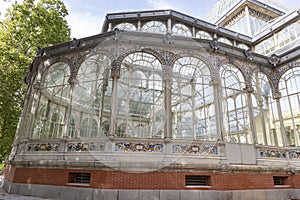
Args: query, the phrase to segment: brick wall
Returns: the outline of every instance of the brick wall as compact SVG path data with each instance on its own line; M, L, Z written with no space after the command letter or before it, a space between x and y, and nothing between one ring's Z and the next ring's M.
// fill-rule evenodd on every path
M214 190L236 190L259 189L274 189L273 178L274 174L257 174L235 173L223 173L219 172L217 173L167 172L127 173L129 172L115 171L85 170L46 169L40 168L15 168L7 166L5 173L5 177L15 183L42 184L49 185L68 186L68 177L70 172L87 172L91 174L90 186L77 186L80 187L87 187L103 189L135 189L156 190L160 189L169 190L199 189ZM207 175L211 177L211 187L195 188L189 188L185 187L185 175ZM290 188L300 188L300 175L282 174L277 174L274 176L282 176L287 177L286 185L290 185Z

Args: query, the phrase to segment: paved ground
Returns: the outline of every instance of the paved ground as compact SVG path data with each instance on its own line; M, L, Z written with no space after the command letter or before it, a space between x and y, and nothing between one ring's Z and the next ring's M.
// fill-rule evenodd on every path
M0 175L0 200L40 200L44 199L45 200L45 198L35 197L27 196L23 196L12 194L8 194L2 187L3 177L4 176ZM47 200L49 200L48 198Z

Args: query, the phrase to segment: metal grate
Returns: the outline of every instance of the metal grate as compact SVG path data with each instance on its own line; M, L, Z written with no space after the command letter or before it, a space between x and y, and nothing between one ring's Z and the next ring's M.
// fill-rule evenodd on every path
M90 173L84 173L70 172L69 175L69 183L87 184L90 184Z
M190 175L186 175L185 178L185 185L188 186L209 186L210 184L210 176L200 176Z
M275 176L273 177L274 185L286 185L286 181L287 177L277 176Z

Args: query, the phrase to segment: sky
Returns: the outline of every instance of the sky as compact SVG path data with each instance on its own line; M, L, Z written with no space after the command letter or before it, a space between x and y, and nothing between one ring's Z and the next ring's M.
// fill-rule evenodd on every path
M67 17L68 24L70 25L72 38L81 38L86 37L97 34L101 32L103 22L107 13L121 12L136 11L144 10L167 9L172 9L176 11L181 12L190 16L202 19L218 0L62 0L65 4L70 14ZM16 1L20 3L22 0L0 0L0 19L3 18L6 8ZM290 6L295 9L300 7L300 0L282 0Z
M172 9L196 17L198 17L205 14L218 0L74 0L63 0L67 7L70 13L67 19L70 24L76 24L76 26L71 27L71 32L72 37L80 38L83 36L87 36L100 33L105 17L107 13L121 12L134 11L144 10L167 9Z

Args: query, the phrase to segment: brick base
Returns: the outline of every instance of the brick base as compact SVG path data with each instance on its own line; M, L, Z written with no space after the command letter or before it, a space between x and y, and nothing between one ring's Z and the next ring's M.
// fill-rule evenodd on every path
M190 172L165 172L131 173L119 171L97 170L80 170L33 168L16 168L10 165L7 165L4 173L5 179L6 179L13 183L28 184L50 185L57 186L62 186L83 187L99 189L130 190L210 190L246 190L269 189L280 189L284 188L295 189L300 189L300 175L286 174L264 174L230 173L224 173L220 172L212 173ZM210 176L210 187L185 187L185 175L201 175ZM73 172L81 172L90 173L90 185L75 185L69 183L69 174ZM282 176L286 177L284 185L279 187L274 186L273 176Z

